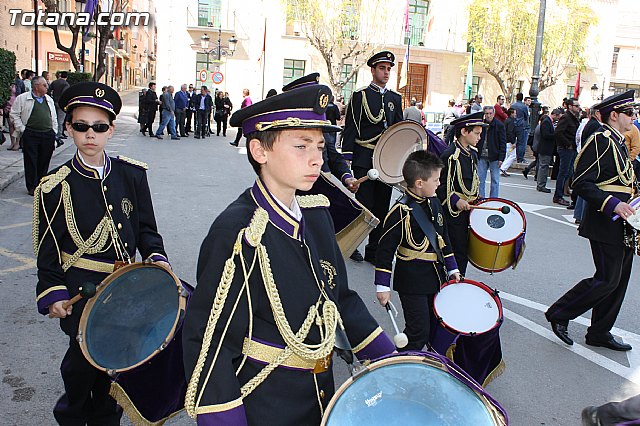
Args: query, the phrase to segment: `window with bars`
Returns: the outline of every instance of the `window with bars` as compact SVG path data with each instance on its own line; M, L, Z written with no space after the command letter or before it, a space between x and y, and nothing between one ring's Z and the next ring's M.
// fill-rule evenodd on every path
M345 83L343 87L341 92L344 98L345 104L348 103L353 92L356 88L357 80L357 72L352 78L352 79ZM349 64L344 64L340 77L341 81L345 81L346 79L352 71L353 67Z
M198 26L212 27L221 28L221 12L222 6L221 4L222 0L198 0Z
M472 98L473 98L479 93L480 77L478 76L473 76L472 79Z
M427 28L427 22L429 7L429 0L410 0L409 5L409 32L405 34L404 45L409 43L414 46L424 46L424 38Z
M292 81L298 78L303 76L305 72L305 60L286 59L284 60L283 77L283 86L288 84Z
M612 78L616 76L618 60L620 49L619 47L614 47L613 58L612 56L611 76Z

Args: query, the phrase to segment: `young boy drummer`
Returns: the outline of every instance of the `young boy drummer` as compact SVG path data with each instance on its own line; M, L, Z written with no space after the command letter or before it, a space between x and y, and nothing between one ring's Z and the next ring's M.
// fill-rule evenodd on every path
M375 358L395 351L393 344L376 323L357 294L348 288L346 268L335 238L333 224L328 211L329 201L324 195L296 196L296 190L308 191L320 175L324 142L323 131L338 131L324 116L331 92L327 86L311 84L273 96L235 113L231 119L232 126L241 126L247 139L248 159L258 175L254 185L241 194L214 222L201 247L197 271L198 284L191 298L183 329L185 371L190 378L185 404L188 413L202 425L298 425L319 424L324 408L334 393L331 354L343 328L356 356L361 359Z
M488 125L483 120L483 113L481 112L465 115L451 122L454 129L456 139L441 155L444 165L441 174L441 182L437 192L439 198L444 208L444 215L457 265L462 275L466 274L468 259L468 237L470 204L478 198L479 190L479 180L477 172L478 154L475 147L479 141L482 133L482 128Z
M111 380L107 374L96 369L85 359L76 340L79 321L86 301L82 300L65 309L62 305L78 293L81 285L87 282L98 284L112 272L118 264L127 263L134 259L137 249L143 258L168 265L162 238L158 232L144 164L124 157L112 158L106 155L104 147L115 131L114 121L121 108L121 99L116 91L102 83L88 82L75 84L65 91L58 103L68 113L66 128L78 150L73 158L44 177L35 191L33 231L34 250L37 257L38 281L36 289L38 312L53 318L60 318L60 326L69 337L69 346L60 368L66 391L54 408L54 417L60 425L94 424L119 425L122 410L109 394Z
M460 276L450 244L441 204L436 195L441 170L443 166L442 161L435 155L426 151L417 151L409 155L402 169L404 179L407 184L405 195L395 204L385 218L382 235L376 254L375 283L379 302L384 306L388 303L390 296L391 267L395 256L396 260L394 271L393 287L399 294L405 319L405 330L409 343L403 350L421 351L429 340L433 295L439 291L440 285L450 277L459 282Z

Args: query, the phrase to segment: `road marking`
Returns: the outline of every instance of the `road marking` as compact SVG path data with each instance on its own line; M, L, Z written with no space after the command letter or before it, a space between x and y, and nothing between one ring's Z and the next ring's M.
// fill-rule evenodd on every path
M533 185L521 184L515 183L503 182L501 178L500 185L503 186L512 187L522 189L526 189L533 190L537 188Z
M575 223L575 219L572 214L567 214L569 215L562 215L565 220L570 223Z
M551 209L561 210L566 211L566 209L561 207L543 205L526 203L517 203L523 211L564 225L570 226L577 229L578 225L554 218L543 214L538 212L538 210Z
M241 147L239 148L238 149L238 154L243 155L247 155L247 148L245 147Z
M629 367L620 364L592 350L587 347L576 343L572 346L568 346L560 342L550 329L542 326L526 318L507 309L503 309L506 317L524 327L562 347L636 384L640 386L640 372L637 367L640 367L640 352L628 351L625 354L629 363ZM532 309L541 312L545 312L549 308L542 304L505 292L501 291L500 296L501 298ZM622 337L624 341L640 349L640 335L614 327L611 331L613 334ZM581 316L572 321L585 326L590 326L590 319Z
M3 198L5 199L0 199L0 201L4 201L19 205L24 207L33 208L33 203L23 203L17 200L23 200L26 198L19 198L15 199L9 198Z
M0 269L0 275L31 269L36 267L36 262L34 258L25 256L11 251L4 248L0 247L0 256L4 256L22 263L22 265L10 268Z
M31 220L30 222L26 222L9 225L0 226L0 230L4 230L9 229L26 226L31 226L32 224Z

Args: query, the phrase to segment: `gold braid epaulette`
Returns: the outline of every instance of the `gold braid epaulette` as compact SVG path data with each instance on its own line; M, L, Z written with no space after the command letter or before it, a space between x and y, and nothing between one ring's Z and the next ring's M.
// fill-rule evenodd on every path
M148 170L148 164L128 157L120 155L118 155L117 159L123 162L136 166L145 170Z
M70 169L64 164L56 173L44 177L41 179L40 186L43 193L48 193L65 179L70 173Z
M255 211L248 227L244 229L244 237L248 244L253 247L257 247L261 240L262 236L266 230L266 226L269 220L269 217L267 212L264 208L258 207Z
M330 207L330 202L328 198L324 195L320 194L315 194L317 195L312 195L296 196L298 203L301 208L309 208L326 207Z

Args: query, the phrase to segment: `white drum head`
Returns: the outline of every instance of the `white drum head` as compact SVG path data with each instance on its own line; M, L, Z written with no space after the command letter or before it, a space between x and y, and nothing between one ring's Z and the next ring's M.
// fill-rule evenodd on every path
M379 173L379 180L390 185L394 185L403 182L402 168L408 156L415 151L425 149L428 142L428 138L425 129L418 123L410 120L400 122L393 125L386 129L378 141L374 149L373 156L373 166Z
M524 220L520 212L514 206L499 200L489 200L479 204L480 206L489 207L500 208L504 206L508 206L510 210L507 214L494 210L472 209L470 215L470 228L480 237L491 242L501 243L514 240L524 232Z
M488 331L495 327L500 317L500 311L498 306L492 295L482 288L472 284L462 282L448 285L443 288L436 296L434 300L434 306L437 313L446 325L455 330L465 333L475 333L480 334Z

